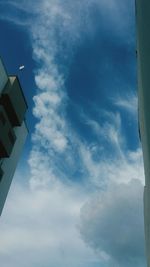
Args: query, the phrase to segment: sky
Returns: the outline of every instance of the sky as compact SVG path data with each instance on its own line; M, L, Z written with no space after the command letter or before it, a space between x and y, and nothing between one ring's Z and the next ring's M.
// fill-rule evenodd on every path
M27 123L29 130L28 138L14 177L0 221L0 259L2 267L134 267L146 267L144 241L143 210L143 196L144 176L141 146L138 131L137 104L137 84L135 10L134 0L35 0L0 0L0 26L1 32L0 53L9 74L17 74L19 78L28 103ZM24 71L19 71L19 65L25 65Z

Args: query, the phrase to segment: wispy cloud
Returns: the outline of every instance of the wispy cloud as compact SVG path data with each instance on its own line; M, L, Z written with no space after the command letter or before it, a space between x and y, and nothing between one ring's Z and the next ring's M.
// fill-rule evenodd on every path
M93 147L90 149L83 147L81 147L81 152L85 166L85 167L88 171L88 175L89 181L90 181L98 187L102 188L106 188L107 185L114 182L115 183L123 183L127 184L129 182L133 179L137 179L141 181L142 184L144 184L144 174L143 170L142 153L140 149L139 149L135 152L122 153L122 157L118 158L118 157L113 158L112 156L104 158L103 160L97 161L94 160L94 151ZM121 152L119 151L118 155Z
M114 104L119 107L125 110L134 116L134 117L137 116L138 105L138 101L137 96L132 94L131 96L131 94L120 98L117 98L114 100Z

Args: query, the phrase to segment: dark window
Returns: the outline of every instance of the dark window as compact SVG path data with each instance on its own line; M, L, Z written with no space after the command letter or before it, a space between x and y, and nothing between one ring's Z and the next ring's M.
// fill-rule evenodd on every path
M6 120L2 112L0 112L0 120L3 124L4 126L6 122Z
M3 171L0 166L0 182L1 182L3 175Z
M9 129L8 136L9 138L11 143L14 144L15 142L15 137Z

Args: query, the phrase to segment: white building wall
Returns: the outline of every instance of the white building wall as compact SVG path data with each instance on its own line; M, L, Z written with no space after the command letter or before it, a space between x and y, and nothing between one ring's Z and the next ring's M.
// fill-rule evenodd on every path
M12 180L20 155L28 133L25 123L23 122L21 126L22 127L15 127L14 129L17 139L16 137L16 141L10 156L9 158L5 158L2 163L1 167L4 173L0 182L0 215L1 215L6 198L11 184Z

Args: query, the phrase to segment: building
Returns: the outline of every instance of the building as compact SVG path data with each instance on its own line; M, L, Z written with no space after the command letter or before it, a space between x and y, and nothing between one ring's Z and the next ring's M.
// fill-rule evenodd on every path
M150 0L136 0L136 11L137 33L137 47L138 69L138 88L139 110L139 123L141 140L142 144L144 163L145 177L144 200L144 213L145 235L146 252L147 260L147 266L150 267Z
M26 139L28 131L26 125L24 118L25 118L25 113L27 109L27 104L18 79L17 76L8 76L4 66L0 58L0 215L1 215L7 195L11 184L12 180L17 164L21 151Z

